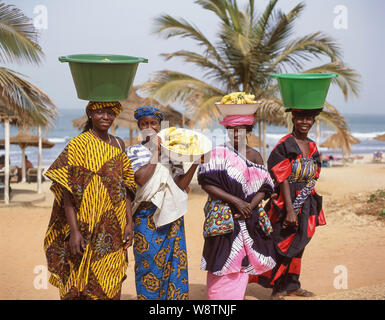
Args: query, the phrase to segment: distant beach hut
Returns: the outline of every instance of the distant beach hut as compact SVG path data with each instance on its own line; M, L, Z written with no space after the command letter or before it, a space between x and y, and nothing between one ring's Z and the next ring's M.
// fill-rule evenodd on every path
M373 139L380 141L385 141L385 134L378 136Z
M134 144L133 132L138 129L137 122L134 117L134 113L135 109L141 106L152 106L156 107L161 110L164 114L165 118L169 123L170 126L178 126L183 127L190 124L189 119L185 119L183 114L175 110L169 106L164 106L155 100L147 98L143 98L139 96L136 92L136 88L132 86L128 99L119 102L123 105L123 110L115 120L112 128L110 133L115 134L116 128L121 127L128 128L130 131L130 137L127 141L126 146ZM85 115L72 121L74 127L81 131L85 125L87 120L87 116Z
M25 149L28 147L39 147L39 137L37 136L32 135L29 133L25 133L24 131L20 131L16 136L10 138L10 144L11 144L19 145L22 151L22 178L21 182L25 182L26 180L26 172L25 153ZM51 142L46 139L42 138L42 148L51 148L56 144ZM5 143L4 139L0 139L0 146L4 145Z
M321 147L325 147L329 149L341 149L343 154L350 154L351 152L351 145L356 144L360 142L361 141L350 134L348 134L347 140L342 134L338 132L329 137L325 142L320 145Z

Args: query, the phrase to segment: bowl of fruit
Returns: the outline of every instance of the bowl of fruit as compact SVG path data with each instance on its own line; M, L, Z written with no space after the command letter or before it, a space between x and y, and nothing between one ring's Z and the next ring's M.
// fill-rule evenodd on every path
M183 128L169 127L161 130L158 134L162 141L161 145L162 151L162 155L167 155L171 160L183 162L195 162L200 161L201 157L204 155L209 154L212 149L212 143L210 139L201 133L188 129Z
M220 102L215 103L218 110L221 114L225 116L232 115L247 115L254 114L256 111L260 102L256 101L254 95L243 92L233 92L223 97Z

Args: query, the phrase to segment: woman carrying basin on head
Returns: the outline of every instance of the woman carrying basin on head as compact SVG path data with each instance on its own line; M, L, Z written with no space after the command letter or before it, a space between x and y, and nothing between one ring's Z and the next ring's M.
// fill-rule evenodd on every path
M268 213L274 229L272 235L277 253L277 266L270 272L250 278L250 282L257 282L263 286L273 289L272 298L282 300L287 295L293 295L305 297L314 296L312 292L302 289L299 280L301 269L301 259L305 248L311 239L315 231L315 226L326 224L322 206L322 198L315 191L314 187L320 173L321 163L316 143L308 138L308 134L315 121L315 117L320 113L321 109L302 110L298 109L289 109L292 113L292 118L294 126L293 132L283 137L272 151L268 160L268 168L275 182L275 191L278 195L276 199L270 199L265 208Z
M130 246L133 238L133 227L131 209L131 200L135 197L136 187L130 159L126 156L124 142L119 138L111 135L107 132L122 108L119 102L89 102L86 109L88 121L83 133L72 139L45 174L53 182L51 188L55 198L49 226L44 241L44 245L49 271L51 272L50 283L59 288L61 299L119 299L122 283L125 279L128 262L126 249Z
M201 270L207 270L207 299L212 300L243 300L248 282L249 275L260 274L272 269L275 265L274 248L270 234L272 230L269 219L263 209L261 201L269 197L273 190L273 183L260 155L257 151L246 145L246 133L251 131L254 120L254 115L239 116L235 115L225 117L221 124L226 127L230 141L221 146L215 147L211 152L211 157L209 162L200 165L198 172L198 182L208 194L208 199L204 208L205 220L203 233L205 238L201 266Z

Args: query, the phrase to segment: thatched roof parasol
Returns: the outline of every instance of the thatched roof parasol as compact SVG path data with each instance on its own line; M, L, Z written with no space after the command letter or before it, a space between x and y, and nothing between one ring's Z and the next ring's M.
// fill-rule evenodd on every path
M182 114L169 106L163 106L155 100L141 97L136 93L136 88L132 86L129 96L127 100L120 101L123 107L123 110L115 120L114 125L118 127L123 127L128 128L134 130L138 129L137 126L137 122L134 117L134 113L135 109L141 106L152 106L156 107L161 110L164 114L165 120L169 121L169 126L174 126L178 125L182 127L185 124L189 123L188 118L183 125L184 118ZM76 119L72 121L74 127L80 130L83 128L87 120L86 114L84 116Z
M378 136L373 139L380 141L385 141L385 134Z
M250 132L251 133L248 133L246 137L247 139L247 145L254 148L260 148L262 145L260 138L254 134ZM268 145L265 147L269 147Z
M346 140L341 133L337 132L328 138L325 142L320 145L321 147L325 147L331 149L342 149L343 154L350 154L352 144L355 144L360 142L361 141L350 134L349 135L348 140L349 144L346 143Z
M20 131L17 135L10 138L10 144L16 144L20 146L20 148L24 149L29 146L30 146L38 147L39 140L38 136L31 135L27 133L21 132ZM51 148L56 144L51 142L46 139L42 139L42 147L45 148ZM0 141L0 145L4 145L5 142L3 138Z

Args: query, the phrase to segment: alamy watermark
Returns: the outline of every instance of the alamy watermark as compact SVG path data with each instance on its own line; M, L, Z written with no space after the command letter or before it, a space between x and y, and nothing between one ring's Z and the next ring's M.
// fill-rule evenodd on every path
M36 274L38 274L34 277L33 284L34 288L37 290L48 289L48 270L46 266L42 265L38 265L33 269L33 273Z
M33 20L33 24L35 28L39 30L44 29L48 29L48 10L46 6L44 5L36 5L33 10L34 17Z
M334 11L333 11L336 16L335 17L333 23L334 28L338 30L343 29L348 29L348 9L346 6L342 5L338 5L334 7Z
M334 279L333 284L334 288L338 290L343 289L348 289L348 270L346 266L342 265L338 265L333 269L334 274L338 274Z

